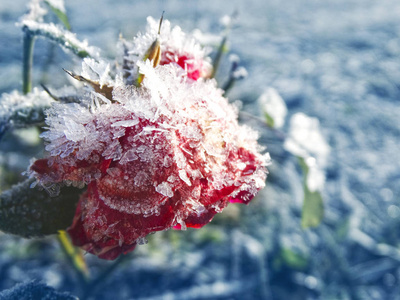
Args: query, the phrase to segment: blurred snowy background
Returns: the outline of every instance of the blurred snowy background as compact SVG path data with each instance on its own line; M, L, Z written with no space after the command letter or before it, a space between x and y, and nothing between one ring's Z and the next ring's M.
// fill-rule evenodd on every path
M246 207L232 205L207 226L200 230L158 233L149 237L149 244L137 248L129 261L125 260L94 294L97 299L400 299L400 121L400 2L396 0L325 0L254 1L232 0L172 1L68 0L66 6L73 32L80 38L102 49L105 56L111 58L116 55L115 44L121 32L125 38L130 38L143 29L148 15L158 18L164 9L166 19L190 32L197 28L206 33L221 34L220 18L237 10L240 16L229 37L230 52L239 55L249 74L247 78L236 85L228 95L231 100L241 99L244 111L257 114L257 98L269 87L276 88L288 106L288 119L297 111L320 119L321 130L332 149L328 160L326 185L323 194L325 205L325 218L318 228L305 230L301 228L302 183L301 170L296 159L285 152L280 141L263 132L265 128L250 120L244 120L259 130L274 162L270 169L267 187ZM80 296L79 283L53 238L31 241L0 234L0 291L36 279L58 290ZM21 89L22 31L14 25L26 11L27 0L0 1L0 93ZM34 56L34 86L44 83L52 87L61 87L69 82L61 68L78 70L80 63L46 41L37 39ZM0 182L2 190L22 178L18 175L27 167L30 157L41 155L34 139L16 145L14 137L25 133L17 131L7 135L0 145ZM88 255L92 274L108 264ZM224 65L217 76L221 83L225 82Z

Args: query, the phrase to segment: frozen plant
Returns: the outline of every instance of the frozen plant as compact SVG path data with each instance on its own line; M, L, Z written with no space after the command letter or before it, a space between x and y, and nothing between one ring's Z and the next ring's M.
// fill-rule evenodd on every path
M38 160L31 166L32 173L44 187L61 183L78 185L87 184L89 188L81 197L73 224L68 230L75 244L103 258L112 259L135 248L136 244L149 233L174 227L178 229L189 227L199 228L206 224L230 202L248 203L265 184L268 156L261 155L256 133L246 126L240 126L237 122L237 111L223 98L214 81L194 81L184 76L185 72L174 63L153 68L149 60L139 64L140 72L146 76L140 88L123 85L114 87L112 99L105 99L101 95L94 93L80 104L59 104L50 109L46 121L50 129L42 135L48 142L46 149L50 154L49 158Z
M72 77L88 84L94 89L76 103L55 103L47 112L47 131L41 135L47 141L46 149L50 157L34 161L28 172L39 184L51 194L59 194L61 185L70 185L81 188L88 186L80 198L72 225L67 230L74 244L102 258L113 259L132 250L149 233L174 227L175 229L198 228L206 224L230 202L248 203L265 184L269 156L259 154L263 149L257 143L258 134L246 126L240 126L237 121L238 112L222 95L223 91L217 88L215 80L208 80L212 67L206 51L191 37L186 36L179 27L171 28L169 21L157 24L152 18L148 18L149 26L145 35L138 35L132 43L122 42L124 48L123 69L111 75L110 64L100 59L84 59L81 76L68 71Z
M326 142L321 132L318 119L310 117L302 113L295 113L290 120L290 126L288 136L284 143L284 148L291 153L299 158L299 161L303 171L305 179L304 186L304 200L302 214L302 223L303 227L314 227L319 225L323 216L323 206L321 193L323 189L325 181L325 170L330 150L329 146Z
M258 143L258 134L249 127L238 123L238 107L229 104L226 93L236 81L247 76L247 70L240 66L238 56L230 56L231 68L227 83L220 90L214 77L221 57L226 50L227 35L223 37L213 62L209 56L211 50L204 47L192 36L183 32L179 26L172 27L168 20L159 22L149 17L146 31L130 41L121 38L119 42L120 56L115 62L102 58L98 50L79 40L70 32L63 3L52 1L33 1L29 12L19 23L24 32L24 97L16 93L2 96L6 103L0 110L1 133L12 127L35 125L45 120L46 125L41 136L45 142L46 154L44 158L33 160L27 172L30 178L2 194L0 201L0 227L3 231L27 237L46 235L61 231L58 237L77 269L86 274L83 259L68 240L67 233L74 245L101 258L112 260L135 249L136 245L142 244L148 234L169 229L199 228L207 224L230 203L248 204L265 185L270 157ZM29 77L33 43L36 36L44 37L73 52L82 60L82 71L78 74L65 70L71 76L86 86L62 95L57 91L31 89ZM283 101L274 90L268 90L260 99L265 113L274 121L269 126L277 128L283 126L286 110ZM312 183L307 185L311 194L320 189L313 180L315 172L310 163L315 156L303 156L308 166L307 173ZM64 26L46 22L45 4L57 15ZM232 18L223 23L230 28Z

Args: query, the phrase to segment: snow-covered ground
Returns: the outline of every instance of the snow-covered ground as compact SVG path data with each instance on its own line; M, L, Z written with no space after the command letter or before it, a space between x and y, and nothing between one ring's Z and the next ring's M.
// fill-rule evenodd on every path
M242 217L234 222L233 229L221 231L219 242L182 246L179 253L167 247L162 257L157 253L152 256L138 257L109 280L101 295L108 300L118 289L118 299L399 299L400 265L400 141L400 2L396 0L327 0L251 1L233 0L172 1L70 0L65 3L72 27L77 36L102 49L110 59L116 55L115 44L121 32L128 39L144 28L146 17L150 15L156 18L165 10L165 17L188 32L196 28L215 34L221 33L220 18L237 10L240 17L230 33L230 51L239 55L249 74L247 78L236 85L228 96L232 100L243 100L243 110L257 114L256 99L270 86L278 91L288 106L288 118L295 113L302 112L319 119L322 132L332 149L327 164L327 180L323 194L325 203L325 220L319 228L303 231L300 226L300 212L302 200L301 172L296 160L285 154L281 143L263 133L263 140L269 147L274 164L270 168L269 186L249 205L240 210ZM2 251L0 255L0 289L10 288L17 282L37 278L61 290L72 290L73 282L57 263L26 258L20 260L8 250L26 242L0 235ZM26 0L0 2L0 92L10 92L21 87L21 32L14 24L25 11ZM50 50L48 42L41 40L36 43L34 85L42 79L50 86L61 86L68 82L61 68L74 69L79 64L56 48L53 62L44 79L43 68ZM217 76L222 83L225 79L222 69ZM190 234L184 233L186 240L181 243L190 243ZM215 223L223 228L224 220ZM247 121L262 130L262 126ZM145 245L139 250L146 253Z

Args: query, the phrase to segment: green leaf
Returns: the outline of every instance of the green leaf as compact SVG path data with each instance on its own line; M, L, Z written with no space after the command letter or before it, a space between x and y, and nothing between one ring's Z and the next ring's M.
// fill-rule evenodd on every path
M267 126L272 127L270 128L274 128L274 119L266 112L264 112L264 115Z
M83 191L80 189L72 187L62 187L59 195L54 197L50 197L49 193L36 187L30 188L35 179L29 179L21 183L4 192L0 196L0 230L6 233L18 235L22 237L38 237L57 233L60 230L65 229L71 225L77 203L80 195Z
M322 196L319 191L311 192L308 187L306 183L309 170L308 166L305 162L304 158L299 157L300 166L303 170L304 181L303 185L304 193L304 199L302 211L301 222L302 227L305 228L315 227L319 226L322 221L324 213L324 209Z
M302 219L301 223L303 228L315 227L319 226L322 221L324 213L323 200L321 194L317 191L311 193L305 185L303 209L302 210Z
M65 27L66 29L71 30L71 27L67 16L66 13L55 7L51 5L52 4L48 1L45 1L45 2L50 8L53 12L55 14Z

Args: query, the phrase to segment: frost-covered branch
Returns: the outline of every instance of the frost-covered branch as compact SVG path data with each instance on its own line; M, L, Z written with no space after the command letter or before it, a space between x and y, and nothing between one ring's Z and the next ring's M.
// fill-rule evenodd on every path
M52 23L43 23L32 20L22 20L18 25L22 27L25 31L31 34L31 35L44 37L56 43L65 49L72 51L76 55L82 58L87 57L91 57L95 58L99 57L99 50L95 47L90 46L86 40L82 41L76 38L76 35L69 31L64 29L59 25Z
M50 107L51 103L55 101L45 92L35 88L32 92L26 95L23 95L15 91L9 94L3 94L0 100L0 138L9 128L22 128L34 124L40 123L44 121L44 110Z

